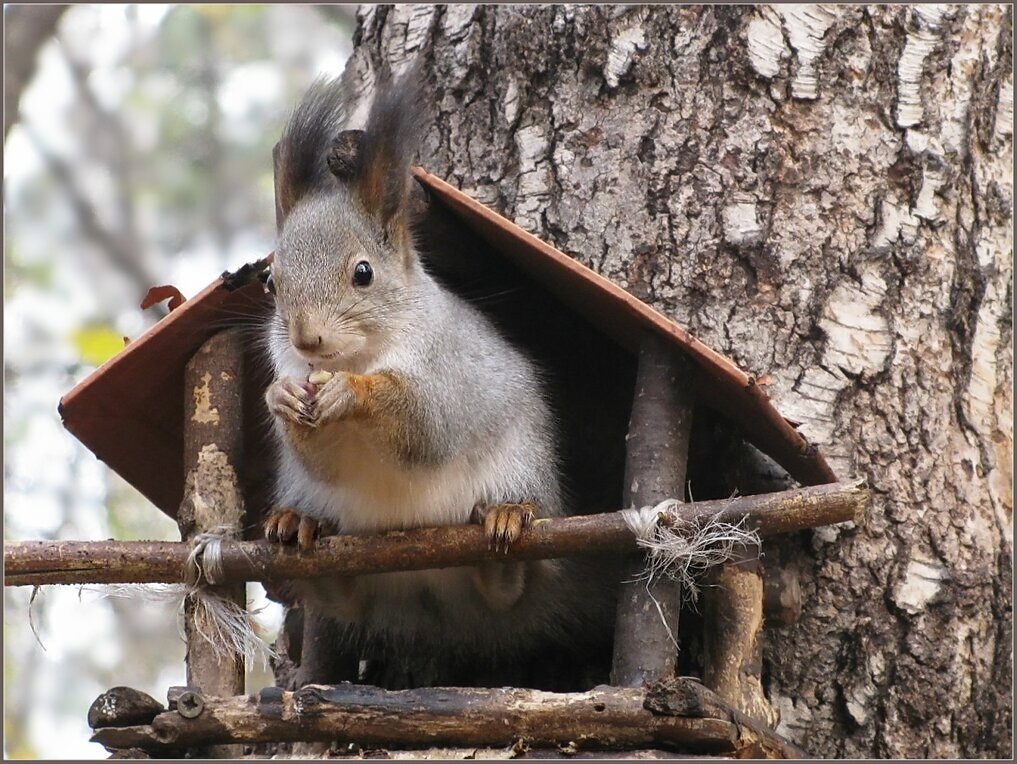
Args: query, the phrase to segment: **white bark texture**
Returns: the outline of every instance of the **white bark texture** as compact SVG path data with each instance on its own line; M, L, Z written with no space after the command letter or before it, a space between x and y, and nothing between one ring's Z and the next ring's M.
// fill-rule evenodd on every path
M826 455L840 478L864 474L875 493L866 527L839 526L785 540L770 553L800 568L804 607L798 624L767 631L763 675L768 696L783 718L778 730L814 754L826 757L1007 757L1011 754L1012 514L1012 10L1006 6L774 6L770 7L408 6L364 8L347 77L367 94L383 60L397 70L422 55L434 117L421 164L658 308L753 374L772 378L768 394Z

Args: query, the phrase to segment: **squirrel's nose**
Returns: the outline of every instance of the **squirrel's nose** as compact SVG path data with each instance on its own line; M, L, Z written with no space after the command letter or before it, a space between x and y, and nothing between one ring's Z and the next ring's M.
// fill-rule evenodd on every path
M297 350L310 353L318 351L323 343L323 339L321 335L317 333L302 320L298 320L291 325L289 333L291 343Z

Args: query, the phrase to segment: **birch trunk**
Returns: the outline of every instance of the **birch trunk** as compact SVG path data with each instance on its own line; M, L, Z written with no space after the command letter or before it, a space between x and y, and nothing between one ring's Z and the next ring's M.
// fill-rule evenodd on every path
M766 548L800 568L803 608L798 624L767 631L763 648L765 691L783 719L778 730L816 755L835 757L1007 757L1011 754L1012 400L1012 10L1005 6L783 6L761 7L418 6L364 7L347 78L364 94L381 60L397 68L423 54L435 120L421 161L429 169L652 304L755 375L768 375L770 397L827 456L840 478L864 474L875 491L869 524L800 533Z

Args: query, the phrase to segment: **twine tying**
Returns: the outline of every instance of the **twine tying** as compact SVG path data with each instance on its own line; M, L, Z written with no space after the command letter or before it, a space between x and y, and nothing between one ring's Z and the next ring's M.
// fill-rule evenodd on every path
M195 535L192 541L193 546L185 562L185 577L188 583L193 586L199 585L203 579L210 587L222 582L222 544L225 539L235 540L237 536L235 529L226 525L221 525Z
M646 568L635 580L645 580L648 594L656 606L671 640L677 648L677 641L668 624L660 604L649 589L651 584L659 575L679 583L681 596L680 606L697 604L700 591L700 580L711 567L731 560L737 548L761 544L761 539L757 531L743 527L746 517L733 524L713 518L702 524L682 518L676 509L684 503L675 499L667 499L655 505L622 510L621 515L636 538L638 545L646 551Z
M222 661L233 655L243 655L245 662L252 662L260 656L264 663L279 656L257 633L251 613L245 608L213 592L209 589L223 581L223 541L237 539L237 530L224 524L198 534L192 540L193 545L185 563L184 572L187 583L180 608L188 598L193 604L194 628L210 645L218 660Z

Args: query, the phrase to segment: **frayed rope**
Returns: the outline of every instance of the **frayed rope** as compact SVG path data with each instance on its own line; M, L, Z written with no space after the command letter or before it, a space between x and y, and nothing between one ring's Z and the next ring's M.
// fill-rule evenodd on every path
M193 603L193 620L195 629L210 645L219 662L236 655L242 656L247 666L259 660L267 667L269 659L278 659L277 653L257 634L257 625L254 618L261 610L252 611L207 589L222 582L223 573L222 556L223 541L235 539L235 530L227 526L219 526L196 535L192 541L193 546L185 563L184 571L186 583L165 585L152 584L108 586L99 591L103 596L141 598L149 601L174 603L178 613L178 630L182 639L186 640L183 625L183 616L188 602Z
M245 608L208 590L202 583L213 586L221 582L223 573L222 548L224 541L236 539L236 530L228 526L218 526L196 535L192 541L193 546L185 563L185 576L187 583L185 598L193 602L194 628L211 646L217 658L221 661L233 655L242 655L248 664L260 657L266 666L269 658L276 659L278 655L256 632L252 614Z
M656 606L671 640L677 647L677 642L665 618L660 604L650 591L650 584L659 577L664 577L679 583L682 600L680 605L697 604L700 591L700 579L711 567L729 561L737 548L760 544L761 540L757 531L744 527L745 517L733 524L711 518L704 524L682 519L675 510L684 503L672 498L651 506L622 510L621 514L627 525L636 537L638 545L646 550L646 568L636 580L646 580L648 594ZM661 517L666 517L668 521L661 523Z

